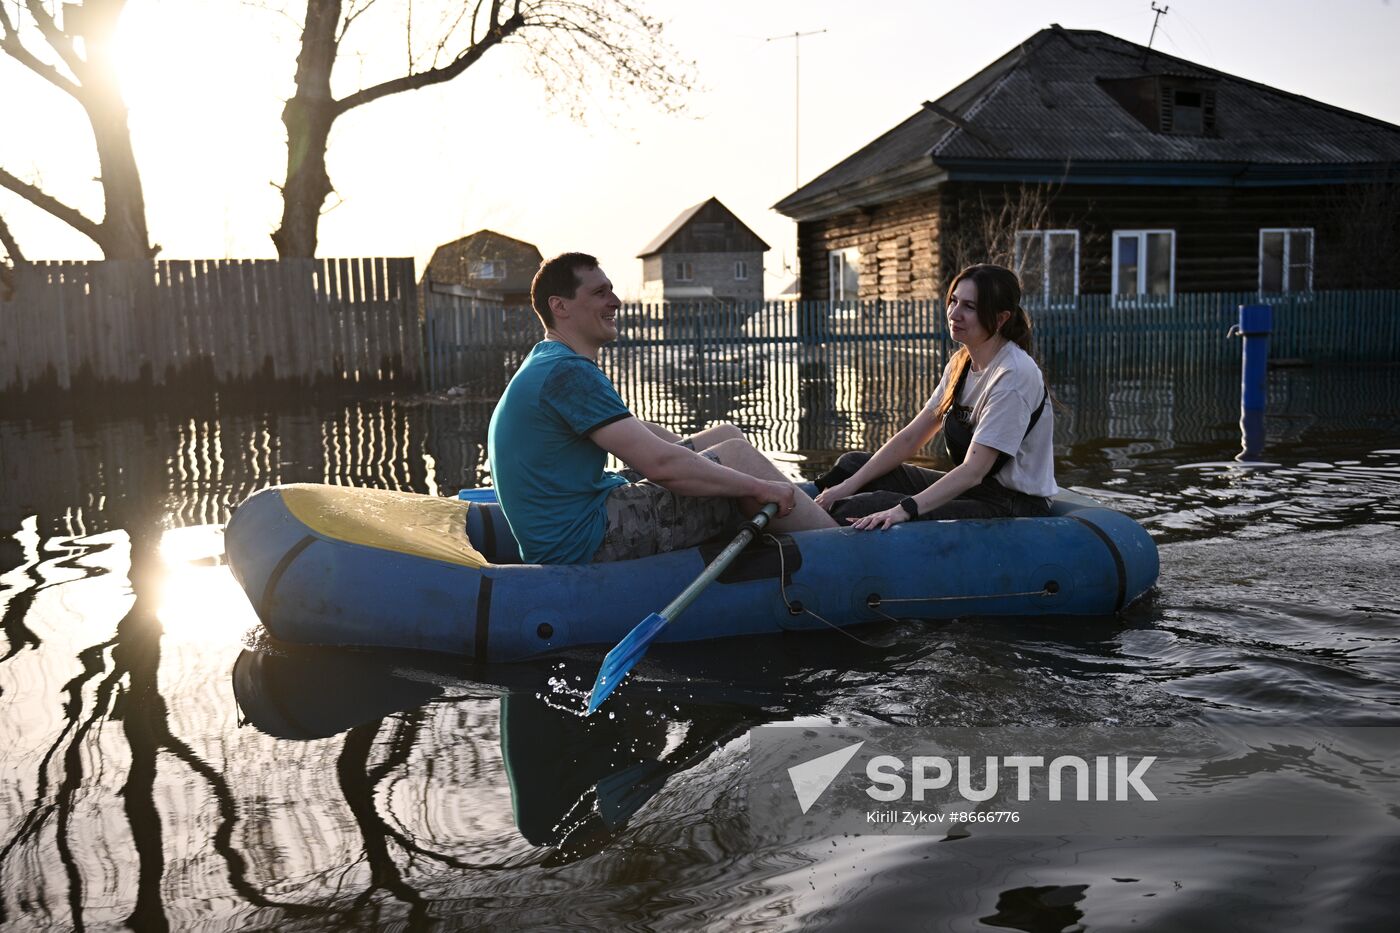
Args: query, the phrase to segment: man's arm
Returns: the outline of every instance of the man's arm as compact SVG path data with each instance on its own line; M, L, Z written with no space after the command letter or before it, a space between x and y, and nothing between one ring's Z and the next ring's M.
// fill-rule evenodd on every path
M635 419L648 430L662 440L668 443L675 443L683 439L681 436L660 425L641 419Z
M766 502L777 502L789 512L794 502L795 488L791 483L764 480L727 467L663 439L648 428L645 422L631 416L600 427L591 433L590 438L602 448L630 465L648 479L677 493L688 496L749 497Z

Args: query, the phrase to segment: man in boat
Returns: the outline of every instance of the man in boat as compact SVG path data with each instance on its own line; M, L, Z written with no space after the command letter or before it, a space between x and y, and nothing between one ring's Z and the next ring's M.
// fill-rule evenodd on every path
M622 304L594 256L567 252L542 264L532 283L532 305L545 327L545 337L530 352L499 400L490 423L487 452L501 507L528 563L581 563L639 558L692 546L732 529L768 501L780 508L770 527L781 532L834 527L836 522L793 484L731 424L712 427L688 439L633 416L597 363L600 348L618 337L617 314ZM609 452L631 468L621 473L604 469Z

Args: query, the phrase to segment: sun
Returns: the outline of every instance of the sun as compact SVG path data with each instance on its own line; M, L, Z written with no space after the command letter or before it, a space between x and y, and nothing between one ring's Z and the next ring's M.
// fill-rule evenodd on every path
M291 94L296 48L285 48L286 21L271 12L244 4L183 0L179 3L129 5L121 16L114 44L114 64L128 111L132 143L142 175L153 239L180 244L167 258L265 254L270 247L264 234L276 209L276 193L271 184L285 168L285 133L280 121L283 102ZM251 231L254 237L246 242L230 240L230 231Z

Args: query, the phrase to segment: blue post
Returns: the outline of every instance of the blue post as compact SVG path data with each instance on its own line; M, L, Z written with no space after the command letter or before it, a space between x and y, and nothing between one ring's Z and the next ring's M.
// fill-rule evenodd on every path
M1268 305L1240 305L1238 329L1243 338L1241 405L1242 454L1236 458L1247 462L1257 460L1263 451L1265 438L1264 420L1267 398L1267 370L1269 337L1272 330L1272 307Z
M1268 345L1272 327L1272 307L1268 305L1246 305L1239 308L1239 331L1243 338L1242 375L1242 408L1246 411L1262 411L1266 409Z

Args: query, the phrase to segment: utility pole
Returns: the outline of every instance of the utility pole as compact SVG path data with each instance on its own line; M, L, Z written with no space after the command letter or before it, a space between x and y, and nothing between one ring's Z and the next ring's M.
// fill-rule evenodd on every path
M1155 15L1152 31L1143 58L1143 64L1145 65L1153 43L1158 26L1158 22L1161 16L1168 13L1169 7L1165 6L1158 8L1155 2L1151 2L1150 6Z
M794 191L800 184L800 38L825 33L826 29L806 32L797 32L766 38L766 42L785 40L791 39L794 43L795 85L794 138Z

